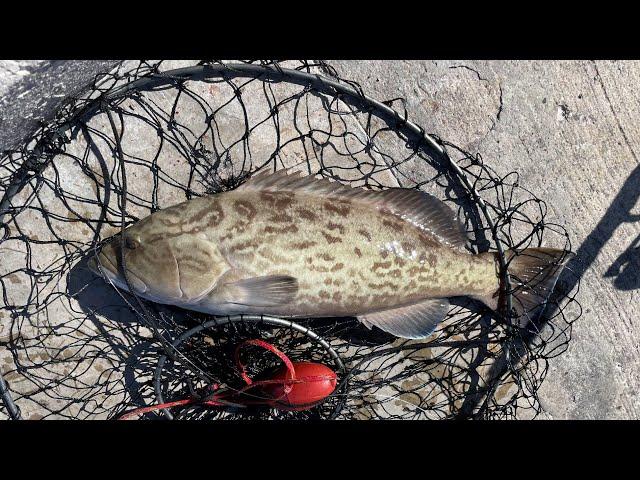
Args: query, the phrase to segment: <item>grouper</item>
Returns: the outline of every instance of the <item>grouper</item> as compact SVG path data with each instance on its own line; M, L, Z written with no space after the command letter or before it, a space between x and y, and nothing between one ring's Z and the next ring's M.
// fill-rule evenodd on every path
M349 187L336 182L282 170L275 173L258 173L234 190L196 198L153 213L134 224L103 245L97 257L90 259L90 268L121 289L130 290L149 300L215 315L260 314L297 318L354 316L369 327L374 326L401 338L426 338L449 312L449 297L469 296L496 310L502 301L498 258L495 253L472 254L465 248L469 238L453 210L435 197L416 189L395 188L376 190ZM548 248L529 248L519 252L506 251L512 287L516 287L512 303L514 315L525 316L544 305L569 255L563 250Z

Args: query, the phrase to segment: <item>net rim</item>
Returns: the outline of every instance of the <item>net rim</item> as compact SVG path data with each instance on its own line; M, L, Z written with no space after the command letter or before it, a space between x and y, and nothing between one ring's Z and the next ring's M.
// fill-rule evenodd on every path
M0 202L0 225L8 212L11 199L28 181L30 172L38 173L53 161L54 157L63 149L59 142L65 132L94 115L111 108L111 103L125 98L133 93L172 84L174 88L179 88L179 82L204 80L208 78L233 77L249 77L267 81L296 83L310 89L336 97L343 101L366 108L366 112L377 116L390 126L396 134L402 133L417 140L415 146L436 153L445 168L449 168L463 188L470 194L487 221L497 251L501 278L500 287L505 298L505 312L511 312L512 293L503 244L487 206L479 193L473 186L460 166L448 155L444 141L428 134L420 127L407 119L406 111L404 117L389 105L367 96L361 89L357 90L338 78L334 79L327 76L265 64L225 63L226 64L202 65L170 70L159 73L148 73L137 79L90 100L74 112L62 124L53 120L42 129L42 137L30 151L31 157L37 163L24 162L13 175ZM0 377L0 395L12 418L20 418L20 413L2 379ZM61 104L56 111L58 112L65 106ZM81 91L86 92L90 84Z

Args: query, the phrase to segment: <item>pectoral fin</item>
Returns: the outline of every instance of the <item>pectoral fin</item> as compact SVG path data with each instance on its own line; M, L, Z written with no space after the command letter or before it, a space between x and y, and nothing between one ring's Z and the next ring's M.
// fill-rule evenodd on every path
M421 303L359 316L358 319L368 326L373 325L393 335L404 338L413 339L427 338L434 331L437 325L446 315L449 309L449 303L447 299L431 299Z
M296 278L284 275L272 275L268 276L248 278L223 285L225 300L229 303L260 307L277 306L287 304L293 300L298 291L298 282Z

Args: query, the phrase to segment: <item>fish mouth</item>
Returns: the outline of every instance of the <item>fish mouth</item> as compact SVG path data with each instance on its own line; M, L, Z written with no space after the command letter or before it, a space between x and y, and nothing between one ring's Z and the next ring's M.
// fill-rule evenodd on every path
M130 291L126 281L120 273L118 268L102 251L98 255L90 258L87 263L88 268L94 273L119 288L128 292ZM148 289L146 285L141 279L128 270L127 274L129 281L137 294L144 294Z
M95 256L88 258L87 265L88 269L93 273L99 276L103 276L102 275L99 269L98 262Z

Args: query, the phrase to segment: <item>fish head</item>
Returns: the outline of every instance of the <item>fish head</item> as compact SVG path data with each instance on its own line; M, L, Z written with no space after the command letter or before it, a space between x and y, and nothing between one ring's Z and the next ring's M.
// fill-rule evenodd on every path
M96 256L89 261L89 268L119 288L129 291L123 272L126 268L128 281L135 294L159 303L170 304L186 307L198 302L214 288L218 280L230 267L214 242L209 240L205 234L191 231L183 231L181 223L182 211L173 207L157 212L139 221L105 243Z
M128 228L121 234L117 234L104 244L97 255L89 260L88 265L91 270L119 288L128 291L132 288L134 293L142 297L162 303L174 303L182 297L178 267L176 262L171 243L171 238L154 234L145 228L144 220ZM128 283L123 273L126 267Z

